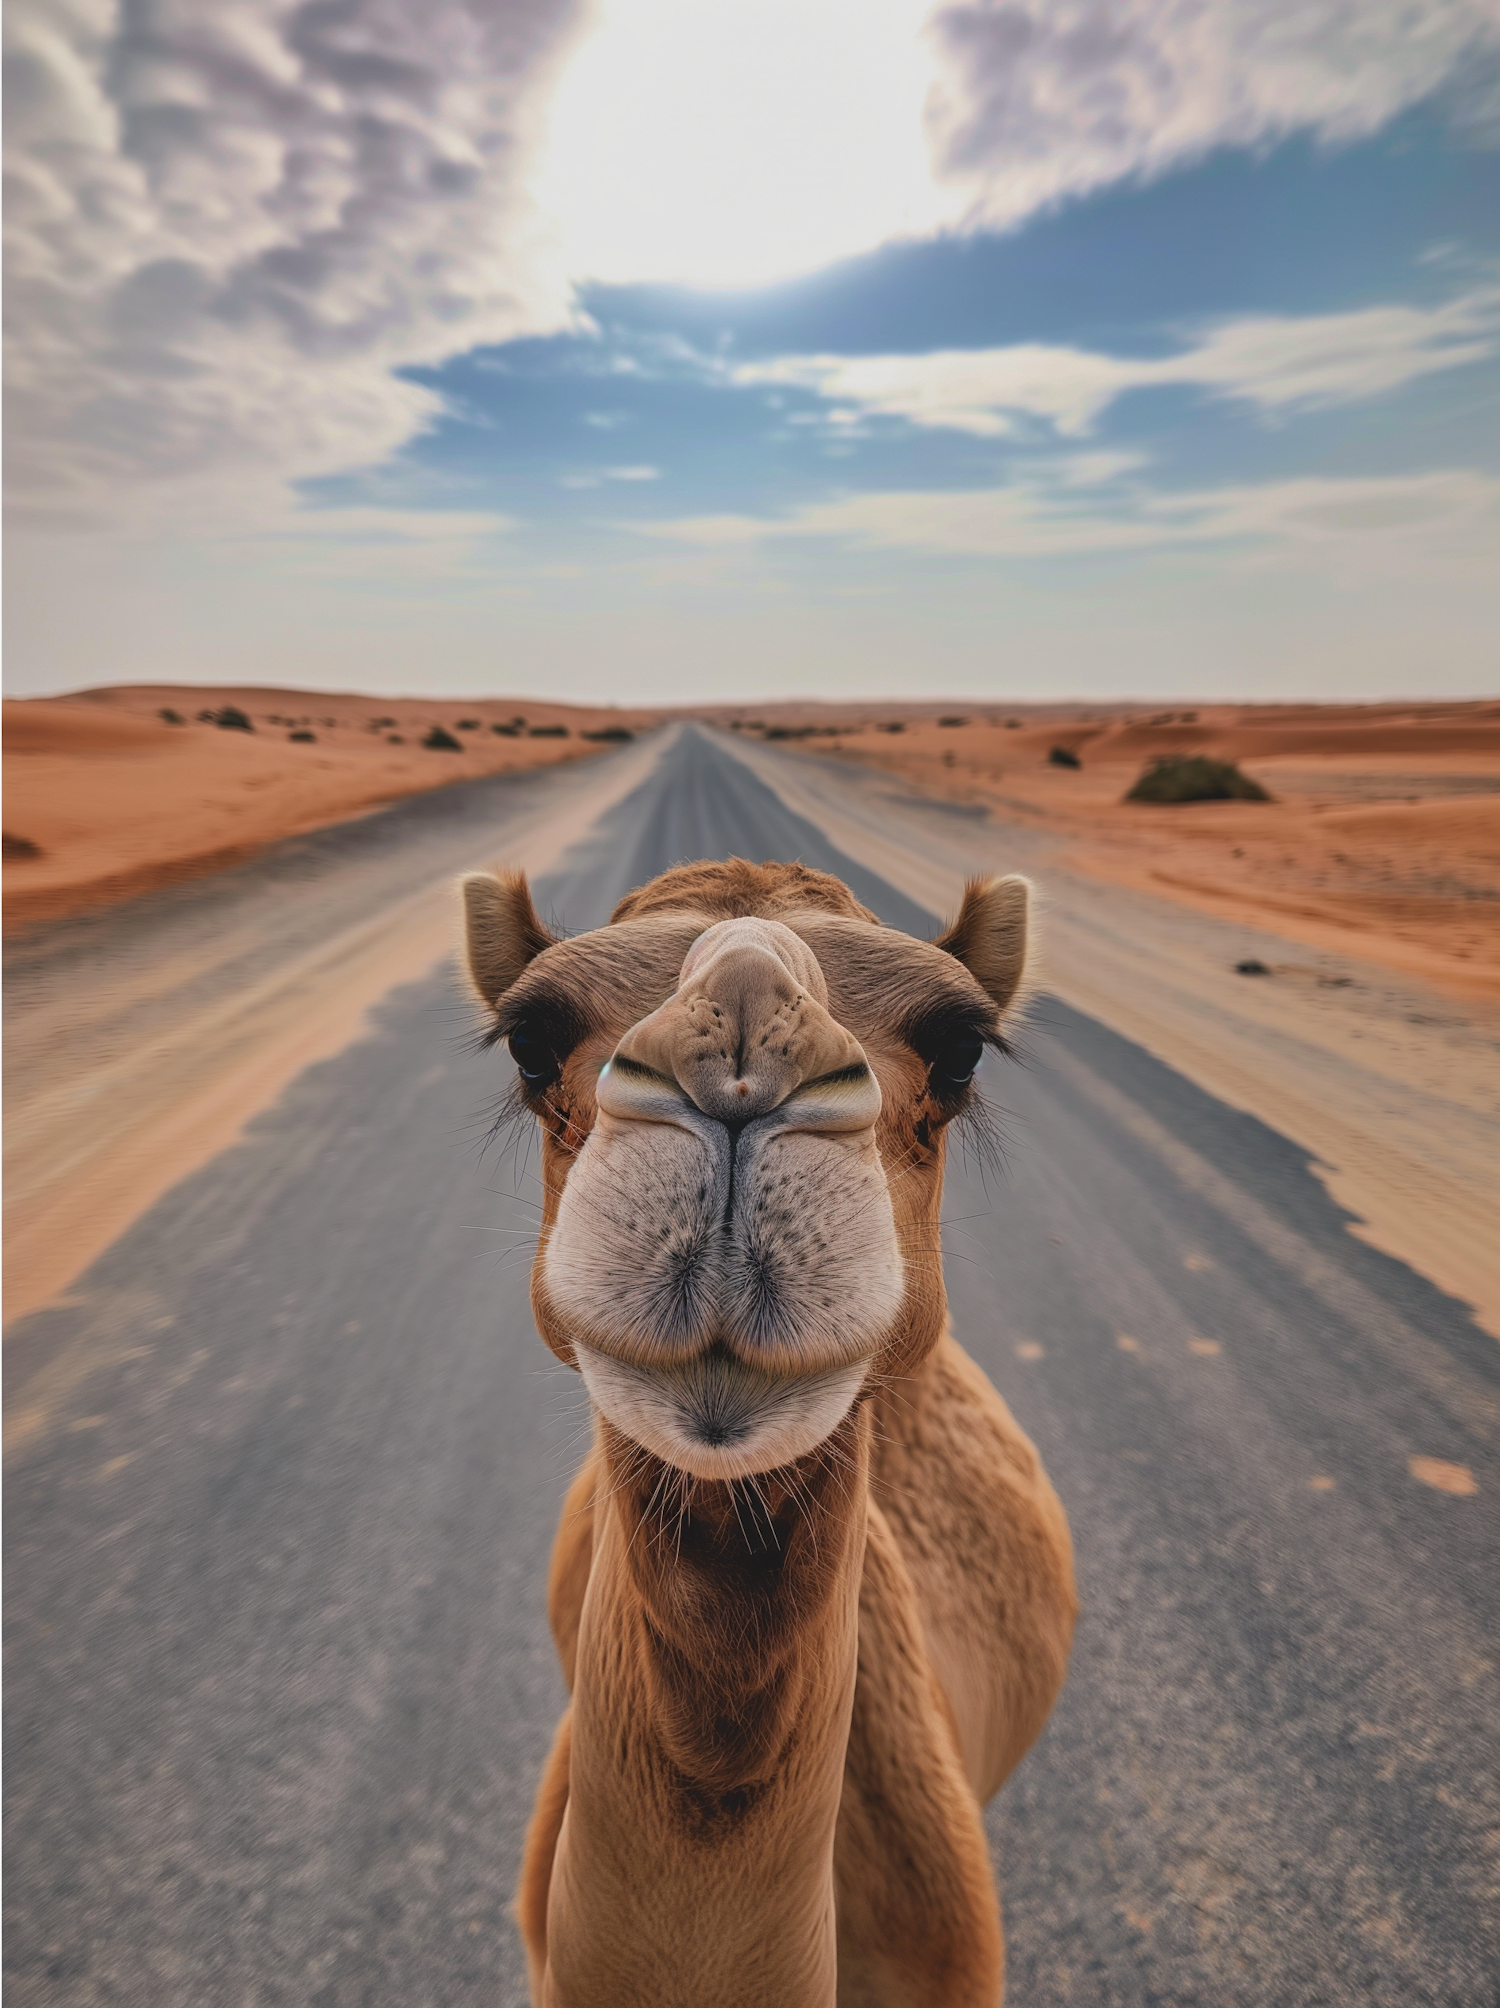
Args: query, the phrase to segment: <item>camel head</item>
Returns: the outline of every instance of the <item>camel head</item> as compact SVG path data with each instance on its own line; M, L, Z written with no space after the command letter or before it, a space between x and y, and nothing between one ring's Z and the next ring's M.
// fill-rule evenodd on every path
M1029 887L1020 877L971 881L955 922L931 944L881 925L836 878L803 867L732 860L674 868L623 900L606 928L554 941L537 916L523 876L475 874L464 881L469 971L543 1134L544 1209L531 1296L539 1330L555 1354L581 1371L596 1407L616 1430L669 1465L703 1479L731 1479L783 1466L815 1449L882 1377L908 1375L937 1340L946 1314L938 1233L946 1129L974 1103L973 1073L1018 995L1025 960Z

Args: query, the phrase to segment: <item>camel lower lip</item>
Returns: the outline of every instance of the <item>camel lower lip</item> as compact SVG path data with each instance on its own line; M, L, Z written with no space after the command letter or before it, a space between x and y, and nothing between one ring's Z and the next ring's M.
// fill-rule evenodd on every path
M623 1433L666 1462L704 1478L735 1478L774 1469L808 1453L827 1437L848 1412L864 1383L865 1361L800 1375L772 1374L745 1363L722 1346L713 1346L688 1361L646 1367L625 1363L594 1348L578 1346L579 1366L596 1406Z

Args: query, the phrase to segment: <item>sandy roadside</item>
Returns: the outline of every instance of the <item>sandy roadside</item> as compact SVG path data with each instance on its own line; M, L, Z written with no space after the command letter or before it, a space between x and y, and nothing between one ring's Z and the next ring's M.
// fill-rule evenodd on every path
M896 777L923 795L980 809L1011 830L1060 840L1056 853L1079 875L1146 892L1219 919L1247 921L1311 949L1350 956L1468 998L1500 1000L1500 703L1216 706L1151 712L1140 708L1090 715L1082 705L1016 712L816 707L739 721L739 738L763 737ZM1273 799L1151 806L1122 799L1149 762L1165 755L1199 753L1239 764Z
M293 690L165 686L116 686L67 698L7 701L4 707L5 852L4 883L6 932L115 902L241 862L278 839L316 829L451 782L572 762L608 747L607 732L626 734L657 721L649 714L521 700L395 700ZM250 731L222 723L227 710L248 722ZM426 744L436 729L449 743Z
M195 932L170 955L112 961L107 995L58 977L46 983L12 1022L5 1152L6 1323L54 1298L171 1186L238 1138L246 1124L306 1067L341 1050L366 1029L368 1010L398 984L421 977L453 952L460 933L452 880L457 870L505 861L541 875L613 804L639 784L660 752L653 739L558 777L542 797L429 879L387 901L366 885L358 918L341 923L336 877L300 940L285 942L257 908L222 930ZM6 1427L32 1427L17 1416Z
M1088 716L1084 707L967 717L927 707L799 706L766 710L730 740L790 805L929 909L951 908L967 870L1023 868L1045 888L1045 979L1055 991L1305 1147L1367 1238L1472 1303L1500 1335L1500 1256L1492 1226L1500 1201L1500 927L1500 706L1222 707L1215 712ZM252 710L255 733L161 720L185 695L163 687L7 706L7 830L46 833L40 856L6 865L11 919L118 899L137 886L210 869L294 831L329 824L402 794L431 791L434 772L500 772L575 758L598 719L638 728L653 714L585 713L558 706L335 699L302 692L200 691L199 697ZM14 1026L7 1204L10 1316L59 1289L156 1196L224 1143L303 1066L356 1037L370 1002L435 962L453 937L440 877L354 922L335 917L321 938L227 992L212 976L233 944L188 940L133 979L140 994L64 1000L70 1022L94 1012L87 1066ZM1275 803L1138 810L1118 798L1153 752L1203 747L1239 760L1271 786ZM539 871L656 757L646 744L566 775L516 856ZM422 748L419 736L447 717L464 753ZM138 1012L149 1036L100 1056ZM534 724L568 720L566 738L514 726L523 707ZM811 727L817 736L761 745L765 733ZM1050 763L1054 744L1077 751L1079 769ZM1260 961L1269 976L1236 976L1243 959ZM227 1072L203 1056L233 1051Z
M1070 861L1069 834L923 802L901 778L826 761L788 757L737 738L740 754L794 811L816 823L837 845L935 912L951 911L970 871L1018 869L1034 876L1042 895L1040 984L1138 1043L1224 1101L1257 1116L1305 1149L1338 1203L1356 1217L1350 1229L1470 1304L1487 1330L1500 1338L1500 1149L1500 1007L1481 996L1461 999L1419 979L1275 931L1264 913L1229 918L1086 874ZM1270 974L1251 978L1235 971L1243 960L1261 961Z

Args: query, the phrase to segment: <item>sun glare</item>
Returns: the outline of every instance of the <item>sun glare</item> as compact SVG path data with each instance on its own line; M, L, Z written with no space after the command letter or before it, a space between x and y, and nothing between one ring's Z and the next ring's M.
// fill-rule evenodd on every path
M534 190L557 230L568 270L575 279L672 281L738 287L794 275L909 232L932 230L944 217L931 179L921 121L932 69L921 31L930 0L612 0L560 81Z

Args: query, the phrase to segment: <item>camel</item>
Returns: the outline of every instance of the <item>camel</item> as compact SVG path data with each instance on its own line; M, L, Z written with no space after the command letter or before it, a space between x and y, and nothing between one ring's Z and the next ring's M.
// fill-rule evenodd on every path
M1004 1939L980 1810L1038 1735L1063 1681L1076 1610L1068 1523L1031 1443L949 1331L938 1234L946 1128L973 1104L975 1068L1016 1007L1026 960L1029 886L1017 876L970 881L954 922L932 943L883 927L838 879L802 866L729 860L673 868L621 901L605 928L554 941L520 873L474 874L463 882L469 974L542 1134L543 1214L531 1296L540 1336L585 1381L595 1417L592 1449L566 1497L550 1573L549 1616L570 1694L533 1808L517 1904L536 2008L989 2008L1002 1999Z

